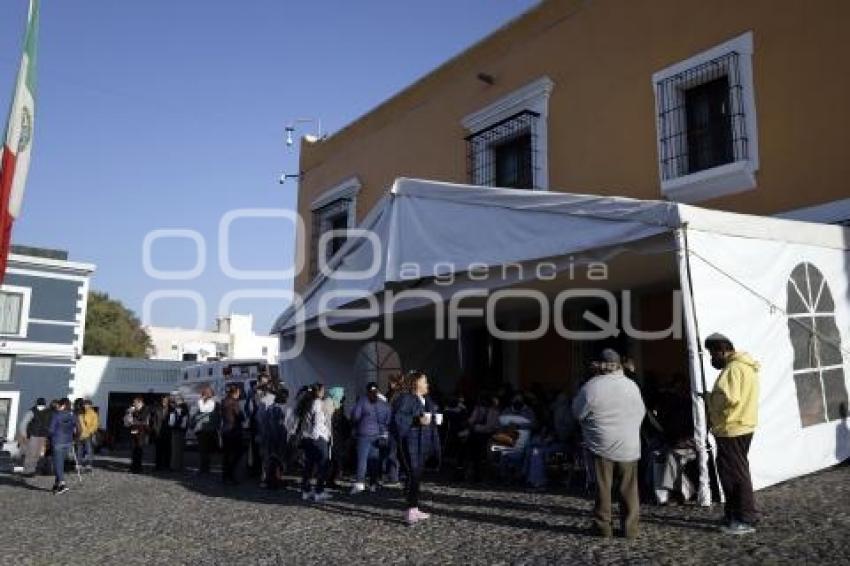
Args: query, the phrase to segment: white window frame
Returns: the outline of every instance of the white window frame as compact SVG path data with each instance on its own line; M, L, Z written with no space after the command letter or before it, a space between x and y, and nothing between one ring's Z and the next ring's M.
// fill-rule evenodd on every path
M345 180L324 192L311 203L311 212L314 213L320 209L336 201L344 199L348 199L350 203L348 210L348 228L352 228L356 226L356 207L357 197L362 187L359 178L355 176Z
M0 438L0 447L1 449L4 441L13 442L17 434L18 418L20 399L20 391L0 391L0 398L5 399L10 399L9 419L6 438Z
M523 111L532 111L539 115L536 131L535 148L538 161L533 169L533 190L545 191L549 190L548 145L548 126L549 100L555 84L553 80L546 75L506 95L485 107L464 117L461 121L462 126L472 135Z
M356 209L357 197L362 187L362 184L358 177L354 176L346 179L324 192L312 202L310 208L313 215L319 214L319 210L342 199L348 201L347 212L347 220L346 229L351 229L356 227ZM326 216L322 216L319 223L320 227L320 234L326 232L326 226L329 220ZM319 241L314 234L311 240ZM312 253L319 253L318 247Z
M22 295L22 301L19 328L17 333L4 333L0 332L0 336L5 337L11 337L26 338L28 331L29 317L32 289L28 287L24 287L8 285L1 285L0 292L16 293Z
M658 169L662 195L671 200L688 203L698 202L755 189L757 184L755 175L759 168L759 152L752 63L754 49L752 31L748 32L652 74L652 83L656 104L656 137L658 156ZM727 55L732 52L737 52L742 91L742 101L747 140L748 158L666 180L665 181L660 157L663 153L661 141L662 137L661 125L658 119L661 109L657 85L666 79L713 60ZM687 88L699 85L688 83ZM684 88L681 92L684 97Z

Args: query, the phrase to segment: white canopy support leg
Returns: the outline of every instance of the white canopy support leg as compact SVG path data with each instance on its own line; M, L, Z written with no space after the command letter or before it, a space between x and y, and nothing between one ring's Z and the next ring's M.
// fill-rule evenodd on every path
M698 503L702 506L710 506L712 501L709 462L709 440L707 420L703 395L705 391L705 383L701 358L699 337L694 307L688 262L687 243L684 231L686 227L676 230L677 256L683 304L685 331L687 346L694 421L694 437L697 453L699 470Z

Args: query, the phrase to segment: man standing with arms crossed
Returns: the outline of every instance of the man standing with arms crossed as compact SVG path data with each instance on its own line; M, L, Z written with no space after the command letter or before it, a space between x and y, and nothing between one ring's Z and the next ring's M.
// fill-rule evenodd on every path
M707 402L711 429L717 444L717 469L725 496L725 524L721 529L725 534L741 535L756 532L754 527L757 517L748 459L748 453L758 418L759 380L759 364L747 354L735 351L733 344L726 336L716 333L706 338L705 345L711 356L711 365L721 371Z

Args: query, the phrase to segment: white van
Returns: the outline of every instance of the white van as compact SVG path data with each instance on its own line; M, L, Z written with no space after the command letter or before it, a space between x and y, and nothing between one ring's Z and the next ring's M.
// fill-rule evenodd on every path
M260 374L267 373L276 381L278 374L278 369L276 365L270 365L265 359L245 359L241 360L224 360L201 363L189 366L183 369L183 378L177 392L188 405L190 417L197 409L197 403L200 398L201 391L208 386L212 388L216 400L220 402L223 398L227 387L232 384L239 384L243 392L242 397L243 403L253 392ZM186 436L187 444L196 442L194 432L190 426Z

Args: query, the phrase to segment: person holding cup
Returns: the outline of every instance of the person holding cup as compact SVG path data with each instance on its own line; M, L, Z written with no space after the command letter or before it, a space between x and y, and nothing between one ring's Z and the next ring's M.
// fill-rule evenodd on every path
M429 387L427 375L420 371L410 371L405 377L405 392L394 399L393 408L392 431L398 442L400 459L407 475L406 492L407 508L405 512L405 520L410 526L431 516L420 510L420 484L426 462L433 457L440 459L440 445L437 427L442 420L442 415L428 395Z

